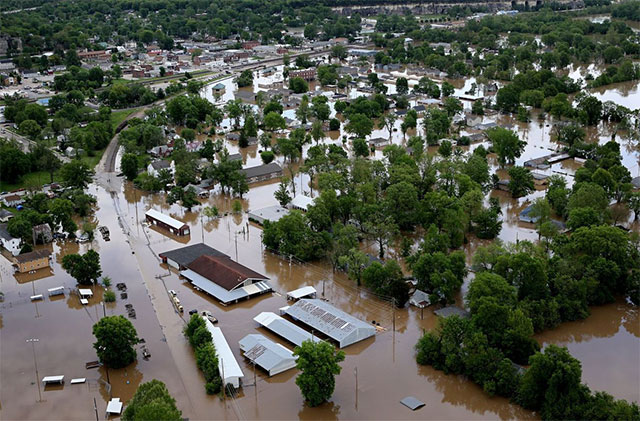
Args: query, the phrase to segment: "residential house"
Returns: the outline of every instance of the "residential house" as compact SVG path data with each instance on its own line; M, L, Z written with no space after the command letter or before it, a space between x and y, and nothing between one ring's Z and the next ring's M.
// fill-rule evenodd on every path
M152 162L147 166L147 170L148 174L153 176L158 177L160 171L164 169L168 170L173 176L175 169L175 165L174 160L170 162L166 160L157 160Z
M20 238L16 238L9 234L7 230L7 225L8 224L4 223L0 225L0 241L3 247L10 252L13 256L17 256L20 252L22 244L22 240Z
M181 221L175 219L168 215L162 213L153 209L149 209L145 214L146 219L149 224L153 226L157 226L170 232L178 236L185 236L190 235L190 231L189 226L185 223Z
M289 78L299 77L307 81L311 81L316 79L316 69L314 68L307 68L309 69L294 70L290 71L289 74Z
M0 222L5 223L9 221L14 215L13 213L5 209L0 209Z
M51 263L51 251L44 249L41 249L19 255L14 257L14 263L19 273L25 273L37 270L43 268L50 267Z
M23 204L25 201L23 196L21 195L15 194L12 194L4 196L3 201L6 206L11 207L16 207Z
M248 168L244 168L241 170L247 178L248 183L253 183L255 182L268 180L281 177L283 172L281 167L277 163L271 162L271 163Z

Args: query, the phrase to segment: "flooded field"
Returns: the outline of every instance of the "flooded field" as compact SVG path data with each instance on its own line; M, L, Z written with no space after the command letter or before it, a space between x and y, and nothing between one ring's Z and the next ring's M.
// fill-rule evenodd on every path
M302 264L286 260L262 249L260 227L248 222L246 210L277 204L273 195L279 180L254 184L242 201L243 213L231 214L233 198L217 193L202 204L217 207L223 216L215 220L201 216L198 207L189 213L177 205L167 206L164 195L141 192L112 174L99 173L89 191L98 198L96 219L111 230L111 242L99 238L88 244L56 243L50 246L53 253L53 269L15 278L7 258L0 257L0 289L6 296L0 307L0 418L5 419L93 419L95 397L98 415L103 418L107 400L112 396L128 401L139 383L156 378L166 383L186 418L203 419L531 419L537 416L499 397L490 398L483 390L461 376L450 376L415 362L413 347L421 334L438 323L431 309L393 309L389 303L374 297L325 262ZM332 401L317 408L306 408L295 382L296 369L269 378L259 369L255 370L242 356L237 341L249 333L259 333L293 348L252 321L261 311L276 311L286 305L285 292L310 284L333 305L363 320L378 322L386 329L369 339L346 348L346 356ZM572 355L582 362L583 379L593 390L604 390L621 399L640 400L640 334L638 309L622 302L591 309L592 315L584 321L569 323L535 337L540 343L567 346ZM204 294L194 290L188 282L159 262L158 253L203 241L246 266L269 277L276 292L226 307ZM206 396L203 377L196 366L192 350L181 332L187 317L176 312L166 291L175 289L187 313L190 309L211 310L245 374L244 386L236 397ZM125 304L133 304L138 317L132 321L152 356L146 361L138 351L138 362L122 370L85 369L85 363L96 359L91 326L103 315L126 314ZM126 282L128 297L102 307L103 287L95 287L88 306L81 306L79 297L70 293L76 283L60 266L64 254L86 251L89 247L100 252L103 274L111 277L113 291L117 283ZM518 163L553 152L560 146L552 140L553 121L540 122L534 114L532 123L520 123L508 116L497 118L498 125L513 127L528 144ZM513 199L504 192L491 193L500 199L504 222L500 237L504 242L538 238L533 226L518 222L518 213L545 191L539 190L525 199ZM144 213L152 207L189 224L191 236L178 238L143 224ZM618 133L617 140L623 144L624 163L635 177L639 173L637 144ZM242 153L244 167L260 165L259 145L241 149L234 143L224 143L231 153ZM41 389L41 403L36 378L64 373L65 387ZM543 173L567 175L568 181L580 165L571 159L555 164ZM409 394L425 402L427 407L413 413L398 402ZM605 142L611 139L610 128L602 126L588 132L590 142ZM637 85L620 94L611 87L601 95L621 95L632 106L638 100ZM312 195L307 174L297 173L294 180L298 193ZM47 288L65 286L65 297L46 298ZM393 144L404 144L399 118L392 133ZM232 99L236 88L231 78L223 81L227 88L222 100ZM341 132L329 132L323 142L343 144ZM482 242L472 239L465 247L469 255ZM70 385L70 379L86 376L87 384ZM386 129L376 129L371 137L390 137ZM286 173L299 167L277 160ZM254 85L272 83L276 79L259 77ZM45 294L45 301L30 302L30 295ZM376 245L367 243L362 246L371 254L376 254ZM295 119L293 109L285 111L284 116ZM457 83L458 90L468 90L468 84ZM24 341L31 338L40 339L34 346ZM375 159L383 159L382 151L376 151ZM491 158L491 172L499 168ZM204 95L215 101L207 87Z

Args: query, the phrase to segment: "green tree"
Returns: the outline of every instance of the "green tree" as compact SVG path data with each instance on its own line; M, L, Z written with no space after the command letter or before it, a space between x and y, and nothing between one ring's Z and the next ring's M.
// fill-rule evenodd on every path
M93 327L93 333L96 338L96 342L93 345L101 362L111 368L116 369L125 367L132 363L136 358L136 352L134 347L139 341L136 330L130 321L120 315L116 316L109 316L101 318Z
M342 268L346 268L349 278L356 280L358 286L361 286L362 275L365 269L367 264L369 263L369 259L366 254L356 248L354 248L349 251L347 255L340 256L339 260L339 264Z
M278 113L273 111L264 116L264 125L266 130L271 131L275 131L279 129L283 129L286 127L286 123L283 117Z
M369 149L368 145L365 139L361 138L357 138L353 140L353 152L356 157L360 156L361 157L368 157L370 152Z
M279 187L274 194L274 196L280 205L280 206L285 207L290 203L292 199L288 191L287 186L289 182L288 177L283 177L279 185Z
M121 170L124 175L130 181L134 180L138 174L138 160L136 155L131 153L126 153L122 156L121 163Z
M238 87L244 87L251 86L253 83L253 74L251 70L244 70L236 80Z
M365 138L370 135L373 129L373 122L370 118L363 114L357 113L350 116L348 122L345 127L345 130L349 133L353 134L359 138Z
M534 189L534 184L533 177L530 170L528 168L517 166L509 168L508 173L510 178L509 183L509 190L514 198L525 196L532 192Z
M513 164L516 159L520 157L526 145L526 142L520 140L517 134L510 130L499 127L495 127L486 131L487 135L492 145L493 151L497 154L500 165Z
M396 80L396 88L397 92L401 95L403 95L407 94L409 90L408 81L405 77L401 77Z
M97 282L102 273L100 262L100 258L97 252L93 250L88 250L84 255L74 254L69 254L63 257L62 262L62 268L68 273L81 285L90 285Z
M325 341L315 342L308 340L303 342L301 346L295 348L294 355L298 357L297 363L297 367L301 372L296 379L296 383L299 387L305 400L311 407L315 407L328 400L332 395L335 388L335 376L341 372L340 362L344 361L345 356L344 352L336 350L334 346Z
M61 168L59 173L61 178L66 186L86 190L87 185L91 182L94 172L87 164L79 160L72 160L70 163L64 164Z
M182 412L177 409L175 400L169 393L164 383L158 380L154 379L148 382L140 384L136 392L133 397L129 402L122 416L122 421L144 421L148 420L167 421L180 421L182 418Z
M307 82L303 79L300 77L294 77L289 79L289 89L293 91L295 93L299 94L307 92L309 90L309 86Z

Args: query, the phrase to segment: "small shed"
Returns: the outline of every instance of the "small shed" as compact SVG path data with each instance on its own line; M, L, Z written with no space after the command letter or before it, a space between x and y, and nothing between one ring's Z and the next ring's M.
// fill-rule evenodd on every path
M189 226L185 223L181 221L177 220L154 209L149 209L145 214L147 220L150 224L167 230L176 235L181 236L185 236L190 235L190 231Z
M120 415L122 410L123 403L121 402L119 398L113 398L108 402L106 412L107 417L111 414Z
M304 298L310 297L311 298L315 298L317 292L315 288L311 286L305 286L292 291L287 293L287 300L298 300Z
M53 376L45 376L42 380L42 382L45 386L49 384L63 384L64 382L64 375L55 375Z
M82 300L83 299L87 299L92 297L93 296L93 292L89 289L78 289L78 292Z
M414 306L420 308L424 308L430 305L430 299L428 294L423 291L419 290L416 290L409 300L409 303Z
M249 220L257 223L263 225L265 221L275 222L287 215L291 212L289 210L278 205L273 205L275 206L271 206L255 210L249 211L248 216Z

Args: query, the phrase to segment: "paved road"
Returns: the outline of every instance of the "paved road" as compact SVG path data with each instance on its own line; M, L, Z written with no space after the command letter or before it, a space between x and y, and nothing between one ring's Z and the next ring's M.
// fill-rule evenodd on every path
M21 148L24 153L29 153L31 148L34 147L38 144L32 140L27 138L7 129L6 127L0 127L0 136L8 139L15 140L19 144ZM48 148L64 163L70 162L70 159L61 153L57 150L53 148Z

